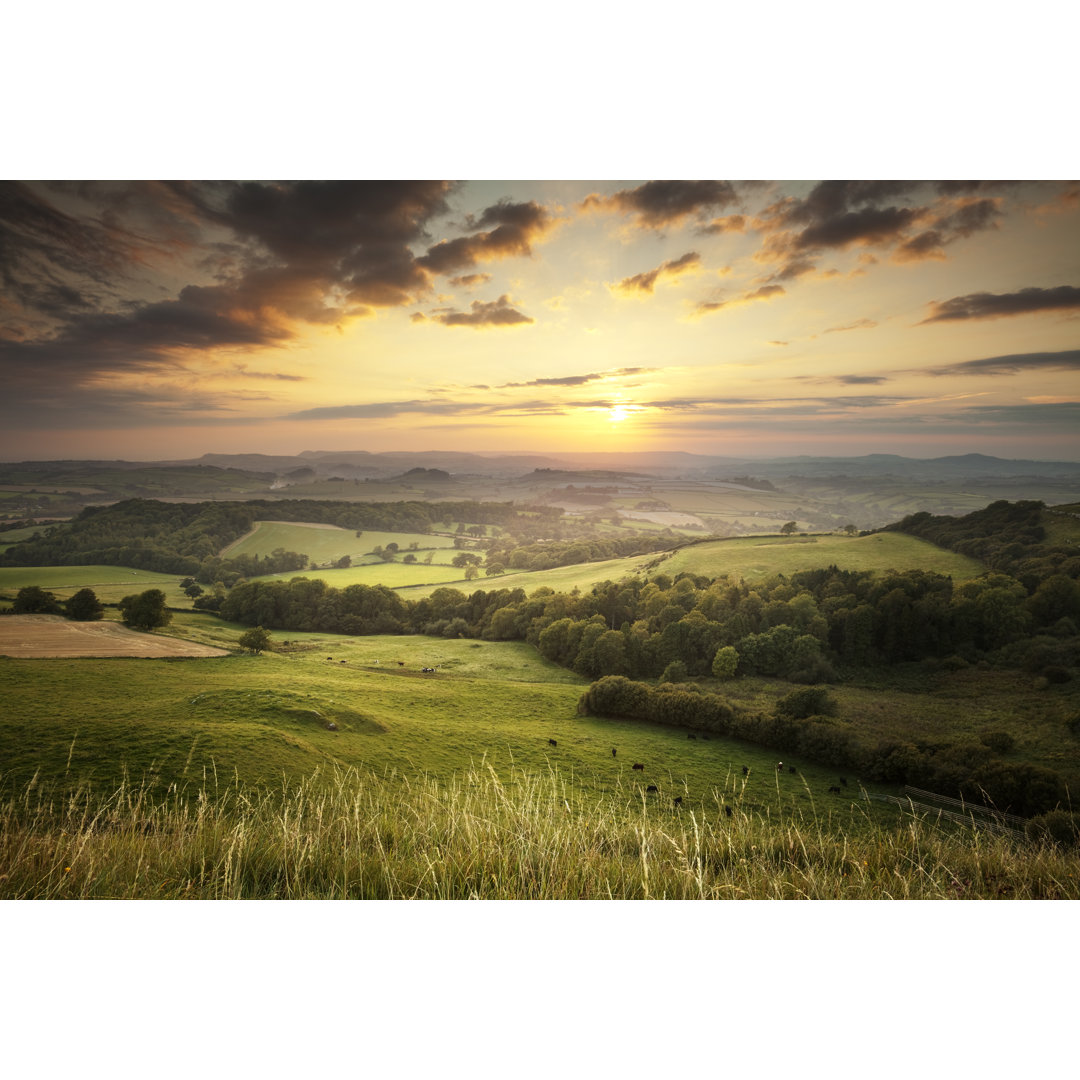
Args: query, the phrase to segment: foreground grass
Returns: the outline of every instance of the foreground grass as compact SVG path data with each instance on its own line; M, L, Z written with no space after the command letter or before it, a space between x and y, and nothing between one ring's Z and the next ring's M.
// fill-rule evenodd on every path
M0 804L0 899L650 899L813 899L1080 898L1080 865L1074 854L960 827L945 827L907 813L884 825L865 818L857 806L829 815L788 810L779 796L774 806L749 810L734 776L706 797L679 807L651 802L628 788L601 795L582 793L553 770L545 774L516 772L505 781L483 763L443 784L429 777L348 769L257 790L210 775L198 789L173 786L164 791L125 782L110 791L64 790L33 781L9 793Z

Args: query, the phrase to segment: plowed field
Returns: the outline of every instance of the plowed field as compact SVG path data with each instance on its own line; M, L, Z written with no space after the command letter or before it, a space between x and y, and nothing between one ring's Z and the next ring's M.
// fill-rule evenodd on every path
M0 654L16 658L137 657L212 657L230 655L224 650L170 637L136 631L115 622L74 622L59 616L37 615L10 615L0 617Z

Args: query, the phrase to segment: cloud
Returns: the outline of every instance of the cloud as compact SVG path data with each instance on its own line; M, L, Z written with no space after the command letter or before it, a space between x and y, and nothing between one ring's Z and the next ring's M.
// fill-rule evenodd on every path
M917 373L935 376L958 375L1011 375L1034 370L1080 370L1080 349L1055 352L1039 352L991 357L920 369Z
M546 235L555 223L548 211L536 202L516 203L502 201L483 211L479 218L469 222L469 226L481 229L471 235L440 242L427 250L425 255L416 260L417 267L434 275L448 274L485 262L512 256L527 256L531 254L533 244Z
M657 180L647 182L634 189L625 189L608 196L589 194L581 204L581 209L632 214L640 225L654 229L680 224L688 218L701 216L710 210L722 210L739 201L733 183L728 181L706 180Z
M600 380L616 377L621 377L652 373L658 369L639 367L628 367L605 372L559 377L540 378L526 382L500 384L499 388L516 388L538 386L577 386Z
M1016 292L1003 294L977 293L953 298L946 301L930 303L931 314L918 325L923 325L936 322L994 318L1050 311L1060 311L1080 309L1080 287L1064 285L1053 288L1029 287Z
M453 286L458 287L472 287L484 284L488 282L492 279L492 275L485 273L472 273L474 274L463 275L451 278L449 283Z
M699 253L691 251L676 259L667 261L654 269L624 279L612 287L613 291L621 292L626 294L645 293L651 294L658 279L675 277L689 270L701 266L701 259Z
M454 310L438 312L431 317L446 326L469 326L479 328L497 326L507 326L532 324L535 320L516 310L510 303L508 295L504 294L493 302L472 301L469 312L462 312Z
M945 246L995 226L1002 214L1001 199L986 193L1008 190L1010 182L951 181L825 181L817 184L805 198L783 197L765 208L752 223L765 234L765 243L754 258L781 266L770 280L783 280L813 270L813 260L830 251L843 251L853 247L890 249L897 263L946 258Z
M774 297L784 295L786 291L783 286L776 284L768 284L751 291L746 292L736 298L729 301L701 301L694 307L694 314L699 315L711 313L726 307L732 307L763 300L768 300Z
M699 227L698 232L703 235L718 235L730 232L744 233L749 222L746 216L741 214L734 214L715 218L706 225Z
M823 331L823 333L831 333L847 331L859 329L867 329L876 327L878 325L876 321L868 318L862 318L852 323L842 326L831 327Z

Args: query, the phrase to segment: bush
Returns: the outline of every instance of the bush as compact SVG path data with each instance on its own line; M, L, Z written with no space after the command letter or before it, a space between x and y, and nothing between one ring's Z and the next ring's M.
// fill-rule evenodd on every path
M264 650L268 651L272 649L270 633L261 626L256 626L245 631L238 640L239 646L256 654Z
M1053 842L1065 847L1072 847L1080 845L1080 815L1060 808L1056 808L1029 820L1025 828L1026 833L1030 839Z
M994 730L983 733L980 737L980 741L996 753L1001 754L1008 753L1015 745L1015 739L1013 735L1003 730Z
M166 598L161 589L151 589L140 594L124 597L119 604L123 623L140 629L149 630L167 625L171 620L172 614L165 606Z
M779 715L796 719L803 719L816 715L833 715L836 710L836 703L823 687L808 687L804 689L793 691L784 697L777 703L776 710Z
M688 676L688 670L686 664L680 660L674 660L668 664L661 676L661 682L670 683L678 683L684 681Z

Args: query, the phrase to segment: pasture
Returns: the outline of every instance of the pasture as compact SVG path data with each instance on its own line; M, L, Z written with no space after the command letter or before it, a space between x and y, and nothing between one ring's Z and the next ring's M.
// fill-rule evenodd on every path
M179 586L181 575L171 575L125 567L94 565L40 567L0 567L0 595L15 596L20 589L29 586L38 586L53 593L61 602L83 588L91 588L102 603L115 604L126 596L153 588L163 590L168 606L191 607L191 601Z
M266 556L278 548L307 554L311 562L330 563L347 555L355 561L369 555L376 546L384 547L390 543L397 543L401 552L406 553L413 544L417 546L411 550L427 552L432 549L453 549L452 537L415 533L397 533L365 530L359 538L354 531L331 525L269 521L258 521L252 531L225 548L221 553L225 557L244 555Z
M835 534L743 537L691 545L674 553L659 566L658 571L672 577L684 572L710 577L729 575L740 577L749 582L779 574L789 576L795 572L834 565L843 570L880 572L894 570L920 569L951 576L958 581L978 577L986 568L978 561L946 550L916 538L897 533L877 533L867 536L848 536Z
M651 783L660 798L708 799L737 785L748 807L782 804L807 809L819 802L834 808L849 804L826 793L836 781L834 770L793 759L799 774L777 777L773 752L719 737L689 739L685 731L643 722L578 717L575 708L586 681L546 661L526 644L409 637L352 638L332 635L275 635L280 652L189 660L0 660L0 679L6 687L6 718L0 726L0 753L8 783L25 783L33 776L73 783L114 784L126 776L160 785L234 774L251 785L275 784L284 776L299 780L318 769L365 768L383 775L429 776L445 784L477 767L492 768L504 784L516 785L515 771L535 776L553 774L575 792L599 794L622 791L642 799ZM208 644L234 644L240 630L220 623ZM198 624L197 616L177 616Z

